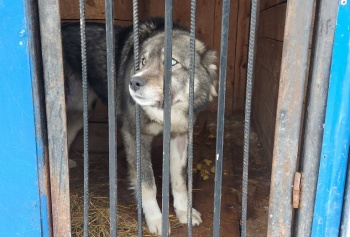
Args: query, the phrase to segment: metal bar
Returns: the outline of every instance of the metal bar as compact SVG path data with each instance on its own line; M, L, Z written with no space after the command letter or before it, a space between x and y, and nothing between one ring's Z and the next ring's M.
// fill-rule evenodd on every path
M344 0L341 0L339 5L337 23L335 31L334 43L328 93L327 104L322 147L316 196L314 211L314 217L312 227L312 236L338 236L340 229L341 214L343 203L346 174L346 170L348 162L350 142L350 44L350 3Z
M346 186L345 190L344 201L342 217L341 224L340 237L346 237L350 236L350 163L349 161L348 163L347 174ZM350 156L348 159L348 162L350 159Z
M117 236L118 225L117 220L117 213L118 215L117 206L117 138L116 134L117 130L116 102L116 81L115 58L115 49L114 20L114 16L113 12L114 8L114 4L113 0L105 0L106 24L106 33L107 55L107 73L108 95L108 112L109 134L109 180L110 218L110 236Z
M222 178L223 147L224 126L225 104L226 80L227 66L228 42L229 26L230 4L230 0L223 0L222 7L221 37L220 61L219 76L219 86L218 101L217 124L216 147L216 168L215 175L214 198L214 209L213 232L213 236L220 236L220 224L221 202Z
M296 219L294 229L295 236L306 237L311 235L311 230L315 196L316 191L317 179L321 149L326 102L333 46L334 32L338 5L337 1L320 0L316 6L315 25L313 37L310 73L309 72L308 92L306 102L304 129L302 150L301 154L300 171L302 174L302 185L301 190L308 190L302 193L302 197L300 201L300 206L296 213Z
M256 32L256 27L258 19L258 12L259 0L252 0L251 11L250 23L249 46L248 55L247 76L246 93L245 112L244 135L244 148L243 167L242 190L242 203L241 226L241 236L244 237L246 236L247 205L248 185L248 179L249 157L249 141L250 135L251 113L251 107L253 78L255 51L256 42L255 38Z
M140 125L141 127L140 114L140 107L136 102L135 105L136 139L136 152L137 184L136 190L137 194L137 203L138 225L138 236L143 236L142 225L142 189L141 180L142 182L141 173L141 130ZM138 7L138 0L133 0L133 23L134 45L134 72L136 73L139 69L139 30Z
M189 105L188 136L188 150L187 154L188 158L187 170L188 180L188 208L187 206L188 214L188 236L191 237L192 235L192 214L193 198L192 194L193 190L193 174L192 170L193 164L193 134L194 118L193 120L194 113L193 109L194 103L194 87L195 65L195 40L196 6L196 0L191 0L191 4L190 35L190 70L189 93Z
M0 4L0 31L5 33L0 34L1 49L0 60L1 82L3 86L0 87L0 110L1 118L0 129L1 133L0 138L0 156L1 164L0 171L1 175L0 190L0 207L1 211L0 220L0 236L30 235L35 236L52 236L50 217L50 190L48 184L49 177L47 167L48 166L46 152L47 143L43 89L43 78L41 72L41 56L40 52L37 8L37 2L31 1L16 0L12 1L5 1Z
M83 109L83 147L84 153L83 151L84 163L83 171L84 179L84 199L83 204L84 202L83 213L84 218L83 231L84 237L88 236L89 230L88 226L89 222L88 218L89 216L89 185L88 187L89 179L88 173L89 171L89 164L88 141L88 96L87 92L88 88L87 79L86 44L85 25L85 0L79 0L80 24L81 48L82 72L82 87Z
M172 18L173 4L172 0L165 0L165 31L164 54L164 113L163 117L164 117L163 147L163 160L162 183L162 236L168 236L169 222L168 224L169 208L169 186L170 158L170 143L171 121L171 95L170 93L171 89L172 55L172 31L173 23Z
M276 116L276 120L274 144L269 209L268 236L291 236L293 211L291 198L293 181L297 166L303 104L309 57L309 45L311 33L314 0L291 0L287 2L287 8L284 37L278 101Z
M66 111L64 91L64 80L62 54L61 30L58 0L39 0L39 10L40 28L43 63L44 75L46 108L48 135L50 173L52 209L53 236L71 236L70 202L69 189L67 135L65 110Z

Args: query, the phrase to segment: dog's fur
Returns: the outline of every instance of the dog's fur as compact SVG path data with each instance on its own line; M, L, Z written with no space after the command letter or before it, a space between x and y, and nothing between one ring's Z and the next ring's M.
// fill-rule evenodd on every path
M156 199L156 189L151 160L151 148L152 138L163 131L163 113L164 43L164 19L151 19L140 23L139 28L140 62L140 69L135 75L134 70L134 51L132 27L115 27L116 73L116 82L117 94L116 103L118 120L123 124L121 129L127 158L132 189L136 187L135 122L135 102L141 106L141 145L142 204L143 210L148 227L151 233L161 235L161 211ZM190 41L189 32L182 27L174 24L173 28L172 51L171 112L170 170L172 191L176 215L181 223L187 223L187 196L186 177L188 120L190 64ZM62 29L67 116L68 138L68 146L72 143L77 133L82 127L81 56L81 50L79 24L63 24ZM86 29L87 72L89 86L88 95L90 112L93 108L95 102L98 98L107 105L107 82L105 24L87 23ZM216 59L215 52L207 49L201 41L196 40L195 60L194 99L194 118L216 95ZM192 225L201 225L201 214L193 208Z

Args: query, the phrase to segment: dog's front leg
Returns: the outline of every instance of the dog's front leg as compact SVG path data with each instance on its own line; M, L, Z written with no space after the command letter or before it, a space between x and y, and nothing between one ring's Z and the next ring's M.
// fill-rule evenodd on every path
M156 199L156 195L157 191L152 167L151 158L151 144L154 136L141 135L141 170L142 202L143 213L144 213L146 222L148 226L149 230L152 234L161 235L162 231L162 214L160 208ZM123 137L125 149L127 153L127 157L129 169L130 178L132 189L136 190L137 184L136 154L136 150L135 136L131 135L128 128L127 130L125 127L122 130Z
M181 223L187 223L187 206L188 198L187 193L186 178L187 171L186 173L187 161L187 135L179 135L171 139L170 169L171 175L171 179L172 191L174 199L174 207L177 217ZM201 214L196 210L192 208L192 225L194 226L202 224Z

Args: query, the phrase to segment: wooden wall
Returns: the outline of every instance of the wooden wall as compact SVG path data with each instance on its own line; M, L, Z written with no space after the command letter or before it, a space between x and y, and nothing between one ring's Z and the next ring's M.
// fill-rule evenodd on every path
M255 69L253 104L253 121L259 135L262 146L264 148L267 159L271 162L273 149L277 103L278 95L279 81L283 42L285 17L286 13L286 0L262 0L260 4L260 13L258 31L257 47Z
M250 1L244 0L231 0L231 6L229 40L228 65L226 96L226 113L240 112L244 112L246 71L247 59L248 37L250 10ZM211 48L217 51L219 57L220 47L221 20L222 0L197 0L196 34L198 38L202 40ZM164 0L144 0L139 2L139 16L141 20L151 16L164 16ZM116 24L123 25L130 25L132 22L132 0L114 0ZM180 23L186 27L190 26L190 0L174 0L173 17L174 21ZM94 21L103 21L105 17L105 9L104 0L86 0L86 19ZM62 20L75 20L79 19L79 1L64 0L60 0L61 16ZM210 108L211 111L217 111L215 102Z

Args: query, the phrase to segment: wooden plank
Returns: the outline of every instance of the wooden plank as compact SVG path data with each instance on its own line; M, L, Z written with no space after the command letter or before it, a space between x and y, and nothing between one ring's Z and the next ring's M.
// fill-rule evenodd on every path
M42 53L43 59L43 70L45 89L45 96L48 139L50 176L52 212L53 232L53 236L71 236L70 198L69 191L69 177L68 158L67 139L66 116L66 110L64 94L64 83L62 53L62 46L60 28L59 4L58 0L39 0L38 4L39 8Z
M280 72L281 62L282 56L283 42L276 41L268 38L260 38L257 44L257 49L256 62L262 64L264 68L268 70L275 78L279 78ZM256 76L260 76L258 72Z
M197 0L196 29L196 37L204 41L206 45L212 48L213 46L213 36L212 34L214 26L215 2L208 0ZM173 1L173 20L189 29L190 29L190 1ZM164 1L160 0L150 0L142 3L140 7L140 13L142 10L141 19L158 16L164 17Z
M283 41L285 24L286 10L287 5L288 4L284 3L260 12L258 36L260 37L264 37L273 39L281 41Z
M260 10L264 10L265 9L270 8L279 4L287 2L287 0L262 0L260 4Z
M266 103L269 110L274 116L273 120L275 120L277 104L278 90L279 84L279 80L272 75L268 70L261 65L261 64L257 63L256 65L257 69L256 72L259 76L256 80L256 84L254 87L255 90L259 91L259 100L263 99Z
M232 112L243 112L245 107L245 95L246 85L247 65L248 55L249 33L250 15L251 1L239 0L238 17L237 28L236 50L234 68L235 66L233 79L234 81L233 99Z
M101 19L99 20L105 19L105 0L86 0L85 11L86 19ZM79 1L64 0L60 0L60 10L61 18L65 20L70 19L79 19ZM114 7L114 15L115 19L124 20L132 20L132 1L126 0L115 0Z

